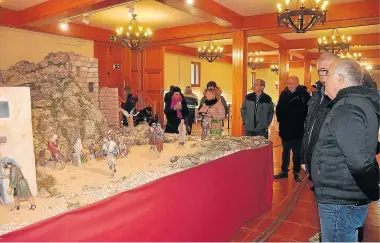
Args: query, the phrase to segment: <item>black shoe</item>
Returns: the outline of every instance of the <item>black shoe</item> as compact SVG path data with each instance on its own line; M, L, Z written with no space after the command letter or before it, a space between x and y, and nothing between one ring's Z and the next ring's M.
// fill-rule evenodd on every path
M14 209L19 210L20 208L20 206L16 206L9 211L13 211Z
M301 182L301 178L300 180L299 175L298 173L295 173L294 176L295 181L297 182Z
M30 209L28 210L35 210L36 209L36 205L31 205Z
M279 179L288 178L288 174L282 171L278 174L276 175L274 175L274 179Z

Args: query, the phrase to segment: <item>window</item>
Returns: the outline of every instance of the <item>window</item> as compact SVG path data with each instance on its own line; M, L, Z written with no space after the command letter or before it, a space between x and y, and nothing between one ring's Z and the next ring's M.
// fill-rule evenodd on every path
M255 79L256 81L256 72L251 72L251 90L253 90Z
M0 101L0 118L9 118L9 105L7 101Z
M191 65L191 86L194 87L200 87L200 73L201 67L200 63L194 62L192 62Z

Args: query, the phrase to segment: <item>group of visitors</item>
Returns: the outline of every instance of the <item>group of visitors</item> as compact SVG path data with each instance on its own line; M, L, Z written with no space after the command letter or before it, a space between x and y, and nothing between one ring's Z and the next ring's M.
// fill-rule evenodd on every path
M317 67L320 80L310 88L312 93L311 97L304 86L300 85L298 77L294 76L288 77L287 86L281 93L276 109L276 114L279 125L279 134L282 140L282 161L281 172L273 176L275 179L288 178L291 150L293 154L293 174L295 181L302 182L299 175L303 163L313 185L312 189L318 203L322 241L357 241L356 232L359 228L359 240L363 238L362 227L367 214L370 202L379 200L379 166L376 160L376 156L379 152L378 139L380 104L379 93L376 89L376 85L368 71L363 69L357 61L350 59L341 59L333 53L323 53L318 60ZM265 81L261 79L257 79L254 84L254 92L247 95L242 105L241 112L246 136L262 136L268 138L268 128L271 124L274 112L274 107L271 97L264 93Z
M221 90L214 81L209 81L203 93L204 95L200 102L198 108L198 98L192 91L191 87L187 86L185 90L185 94L182 94L180 87L170 86L169 92L165 94L164 100L165 104L164 112L166 116L166 122L165 133L178 133L178 128L182 119L185 121L187 134L191 136L193 124L197 122L198 116L201 116L201 124L205 125L208 124L212 125L211 131L217 131L221 132L223 128L223 122L228 112L228 106L223 96Z

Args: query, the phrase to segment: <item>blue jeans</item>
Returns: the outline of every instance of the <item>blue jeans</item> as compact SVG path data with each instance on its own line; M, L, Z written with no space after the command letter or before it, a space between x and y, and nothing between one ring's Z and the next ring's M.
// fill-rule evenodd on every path
M367 216L369 204L360 206L350 205L324 204L318 203L319 215L320 219L321 231L322 242L357 242L357 229L363 226L366 216Z

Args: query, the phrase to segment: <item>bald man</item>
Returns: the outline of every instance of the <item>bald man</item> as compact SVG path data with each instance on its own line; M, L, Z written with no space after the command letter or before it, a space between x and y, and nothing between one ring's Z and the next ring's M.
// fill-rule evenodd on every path
M276 114L279 125L279 134L282 140L282 144L283 148L281 172L273 177L276 179L288 178L290 158L290 151L293 151L293 173L295 181L300 182L299 174L301 167L301 163L300 156L305 119L307 115L307 104L310 98L310 96L304 86L299 85L299 80L297 76L290 76L287 81L287 86L281 94L276 109Z

